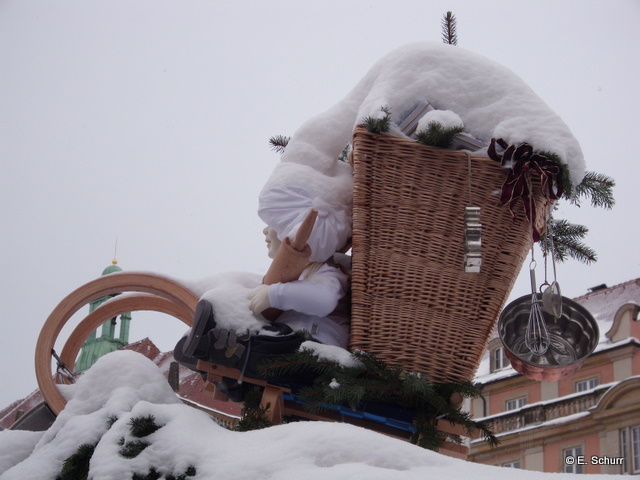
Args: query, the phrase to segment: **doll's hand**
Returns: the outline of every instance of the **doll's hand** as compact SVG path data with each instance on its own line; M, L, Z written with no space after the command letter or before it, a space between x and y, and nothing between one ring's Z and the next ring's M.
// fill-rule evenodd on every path
M257 315L261 314L264 311L271 307L269 300L269 285L261 285L254 290L249 296L250 304L250 308L253 313Z

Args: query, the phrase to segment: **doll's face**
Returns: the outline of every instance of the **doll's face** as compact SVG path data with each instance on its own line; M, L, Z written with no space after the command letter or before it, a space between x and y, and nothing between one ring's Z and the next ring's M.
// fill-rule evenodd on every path
M269 258L274 259L279 248L281 244L281 242L277 237L275 230L268 226L262 230L265 236L265 240L267 244Z

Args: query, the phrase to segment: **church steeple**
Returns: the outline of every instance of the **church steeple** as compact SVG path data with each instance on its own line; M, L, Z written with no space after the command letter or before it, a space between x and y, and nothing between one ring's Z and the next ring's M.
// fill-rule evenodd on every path
M103 324L100 336L98 337L97 330L93 332L85 342L81 350L76 366L76 372L79 373L85 371L89 368L101 357L106 354L114 351L128 344L129 331L131 318L131 313L124 313L120 315L120 332L116 339L117 316ZM92 312L105 302L118 294L113 294L108 296L102 297L90 303L88 312ZM122 268L118 266L116 258L114 258L111 264L103 270L102 275L108 275L114 273L121 272Z

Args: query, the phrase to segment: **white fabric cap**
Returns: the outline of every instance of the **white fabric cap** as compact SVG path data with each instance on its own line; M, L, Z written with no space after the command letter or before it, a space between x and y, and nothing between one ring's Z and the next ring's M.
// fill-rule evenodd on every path
M312 197L305 187L298 185L296 186L266 188L260 193L258 214L262 220L275 230L281 240L294 237L298 227L313 207L319 212L308 244L311 249L311 261L322 262L331 257L334 253L345 245L351 234L351 209L338 208L318 197Z
M296 230L312 208L318 209L318 215L308 244L312 251L310 260L316 262L324 262L345 245L352 233L352 204L353 172L349 164L335 160L332 167L320 170L312 166L284 160L283 154L283 160L277 165L260 193L258 214L265 223L275 230L279 239L292 238Z

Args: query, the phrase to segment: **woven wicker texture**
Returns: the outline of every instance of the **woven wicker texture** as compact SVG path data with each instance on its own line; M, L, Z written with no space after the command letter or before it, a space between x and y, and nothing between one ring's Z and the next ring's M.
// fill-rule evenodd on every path
M389 362L402 365L405 371L426 373L435 382L470 380L473 376L495 324L531 246L531 229L522 211L515 222L508 208L498 205L498 193L507 173L497 162L486 157L470 156L465 153L433 148L388 134L373 134L359 127L354 133L353 153L354 179L353 247L351 348L367 351ZM481 206L482 238L482 265L480 273L466 273L464 269L464 212L467 205ZM547 211L548 204L534 187L534 199L539 212Z

